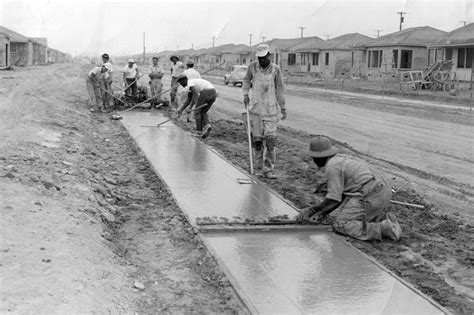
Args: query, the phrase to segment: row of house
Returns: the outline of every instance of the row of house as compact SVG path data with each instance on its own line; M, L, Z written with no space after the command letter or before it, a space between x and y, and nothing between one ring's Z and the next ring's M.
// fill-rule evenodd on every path
M448 33L428 26L410 28L375 38L356 33L346 34L328 40L324 40L316 36L290 39L273 39L265 42L270 48L272 62L278 64L284 72L292 74L302 73L324 78L347 77L358 77L370 80L398 80L400 72L419 70L423 70L439 60L454 60L456 75L458 80L470 81L473 74L472 68L474 55L474 22ZM218 65L228 70L234 65L247 65L254 60L255 46L227 44L211 48L195 50L166 51L157 54L163 59L159 60L166 63L170 55L177 55L183 60L192 58L197 66L203 68L211 68Z
M60 51L48 47L47 40L46 38L27 37L3 26L0 26L0 67L21 66L40 65L50 63L59 63L68 62L71 60L71 56Z

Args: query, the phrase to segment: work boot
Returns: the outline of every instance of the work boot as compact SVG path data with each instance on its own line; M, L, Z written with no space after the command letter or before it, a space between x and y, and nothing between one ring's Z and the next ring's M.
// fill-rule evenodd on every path
M394 241L399 241L401 237L402 231L402 230L394 214L390 213L388 213L386 219L381 222L381 233L383 237L388 238Z
M278 177L271 171L267 171L269 172L264 172L263 175L263 177L270 179L275 179Z
M208 124L204 127L202 135L202 139L204 139L208 137L210 132L211 132L212 128L210 124Z

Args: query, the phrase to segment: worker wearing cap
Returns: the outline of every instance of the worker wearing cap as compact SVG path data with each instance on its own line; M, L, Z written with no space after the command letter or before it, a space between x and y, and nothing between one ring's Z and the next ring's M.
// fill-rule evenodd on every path
M113 75L113 67L108 54L106 53L105 53L101 56L102 60L102 65L106 66L108 70L104 73L102 75L99 81L100 87L101 85L102 96L102 100L104 109L106 109L111 105L110 103L112 99L111 95L113 95L112 89Z
M243 80L244 105L248 106L251 132L255 158L256 168L262 170L262 175L267 178L277 178L273 172L276 156L275 152L277 124L279 120L279 112L281 112L282 120L286 119L286 113L284 93L284 86L281 71L278 65L271 63L269 48L267 44L262 44L257 47L256 55L259 61L251 63ZM252 98L249 97L249 91L252 83Z
M319 205L302 210L298 216L299 220L321 219L338 208L333 227L336 232L364 241L375 240L380 240L384 237L399 242L402 233L400 225L392 213L386 213L392 194L391 188L384 176L371 168L365 162L348 157L338 155L338 149L334 147L328 138L323 136L317 136L310 141L309 154L313 159L314 163L320 168L324 167L327 175L327 192L324 199Z
M99 111L99 110L103 111L102 96L99 80L108 70L106 64L101 66L95 66L88 74L86 81L86 85L89 96L89 103L91 112Z
M172 89L170 93L170 97L171 103L174 108L177 108L177 98L176 100L177 90L179 86L179 85L177 81L178 76L184 71L184 66L182 62L180 61L178 56L174 55L170 57L171 65L171 87Z
M191 110L194 106L194 116L196 124L197 133L202 133L202 139L206 138L209 134L212 128L207 114L217 97L217 93L215 88L209 81L202 79L192 79L188 80L186 74L182 73L177 78L178 83L183 87L189 87L189 91L188 98L181 108L178 111L179 116L189 105Z
M135 63L134 59L130 59L129 58L128 63L124 68L123 73L123 78L125 86L128 87L125 91L126 95L131 96L136 96L137 92L137 82L139 78L138 73L139 73L137 65Z
M153 57L152 59L153 65L151 66L149 76L150 78L151 96L154 97L158 95L162 92L162 82L161 80L164 74L162 68L158 63L158 57ZM153 99L153 100L156 104L157 99Z
M184 73L188 79L188 80L195 79L201 79L201 76L199 72L194 69L194 62L190 57L186 62L186 70L183 71L183 75ZM181 96L178 97L181 102L179 102L184 104L184 103L187 98L188 98L190 91L189 92L189 87L186 87L182 89ZM187 117L187 121L190 122L190 113L188 113Z

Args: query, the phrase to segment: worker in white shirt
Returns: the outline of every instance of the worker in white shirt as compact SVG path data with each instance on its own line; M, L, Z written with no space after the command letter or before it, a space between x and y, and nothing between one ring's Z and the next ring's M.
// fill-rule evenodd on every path
M201 79L201 76L199 72L194 69L194 62L191 58L186 61L186 67L187 69L183 71L183 75L184 73L188 79L188 80L195 79ZM188 97L189 92L190 94L189 87L190 86L183 88L182 89L181 93L178 93L178 99L180 100L180 104L184 104L184 103ZM187 122L190 122L190 113L189 113L185 116L187 116Z
M91 112L99 111L104 111L102 107L103 106L102 101L102 95L99 81L102 75L108 71L108 65L103 65L101 66L95 66L88 74L86 81L87 90L89 95L89 103Z
M162 68L158 63L158 57L153 57L152 59L153 65L151 66L149 75L150 79L150 84L151 96L154 97L162 92L162 82L161 80L164 74ZM159 100L153 98L153 102L155 103Z
M177 112L179 116L189 105L191 110L194 106L194 116L196 124L197 134L202 133L202 139L207 138L212 128L209 122L208 112L218 96L215 88L209 81L202 79L194 79L188 80L187 75L183 73L177 77L178 83L183 87L189 87L189 91L188 98L183 106Z
M102 95L102 100L104 109L106 109L111 105L110 103L112 99L111 95L112 95L113 70L112 63L111 65L109 54L105 53L101 56L102 58L102 65L106 66L108 70L104 73L102 74L100 79L99 82L101 87Z
M138 68L134 61L134 59L129 59L128 62L123 71L123 78L125 86L128 87L125 91L126 96L131 96L135 97L137 93L137 82L139 78L138 73L139 73Z
M171 89L170 96L171 104L175 109L178 106L176 97L177 93L178 85L179 87L177 80L178 76L184 71L184 66L182 62L180 61L178 56L174 55L170 57L171 65L171 85L172 91Z

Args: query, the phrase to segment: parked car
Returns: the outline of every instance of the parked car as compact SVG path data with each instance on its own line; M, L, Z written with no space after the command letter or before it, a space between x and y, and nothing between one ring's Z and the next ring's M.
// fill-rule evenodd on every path
M248 66L240 65L234 65L231 73L228 73L224 75L224 82L227 86L229 83L234 85L235 86L239 83L241 87L243 83L243 78L245 77L247 70Z

